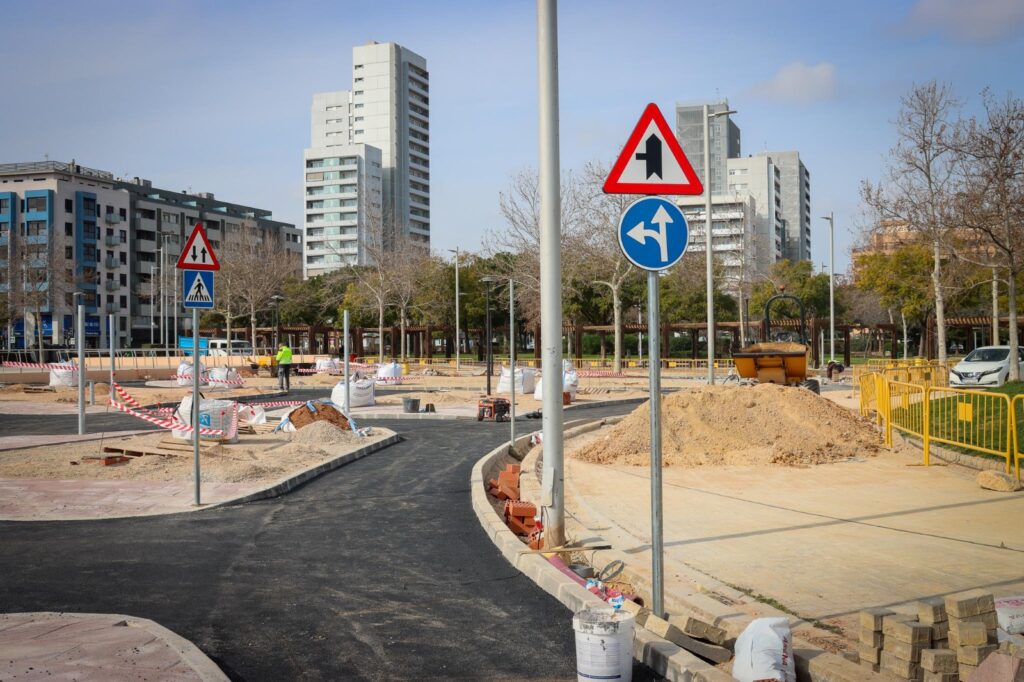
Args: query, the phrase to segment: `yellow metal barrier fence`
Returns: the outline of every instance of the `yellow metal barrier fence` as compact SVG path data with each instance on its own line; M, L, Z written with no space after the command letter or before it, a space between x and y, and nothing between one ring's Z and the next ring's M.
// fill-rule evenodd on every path
M886 381L882 406L885 417L885 438L887 445L892 446L892 430L896 429L927 441L928 425L928 413L926 402L926 387L902 382ZM927 446L925 452L925 463L928 463Z
M1007 394L929 386L926 390L928 403L928 438L925 442L925 463L927 463L928 441L943 443L1004 458L1006 462L1006 472L1010 473L1015 439L1015 422L1010 398Z
M880 375L874 371L870 373L862 373L855 381L855 386L859 387L860 391L860 412L861 416L866 417L870 416L871 412L878 412L878 395L877 388Z
M1016 479L1020 480L1020 464L1022 456L1024 456L1024 394L1019 394L1014 397L1011 402L1011 414L1012 418L1013 454Z

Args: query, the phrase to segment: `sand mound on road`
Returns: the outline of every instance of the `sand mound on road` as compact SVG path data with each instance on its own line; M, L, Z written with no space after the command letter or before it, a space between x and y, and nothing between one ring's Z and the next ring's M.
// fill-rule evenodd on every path
M881 443L873 428L843 408L804 389L761 384L753 386L705 387L664 397L662 405L663 461L666 466L763 465L769 464L812 465L876 454ZM607 433L573 452L572 456L590 462L649 466L650 426L649 404L645 403Z

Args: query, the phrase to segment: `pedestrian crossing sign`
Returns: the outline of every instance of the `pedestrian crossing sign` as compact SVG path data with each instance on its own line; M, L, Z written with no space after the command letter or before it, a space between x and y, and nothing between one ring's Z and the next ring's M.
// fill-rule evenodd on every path
M214 305L214 272L205 270L184 270L183 276L184 308L189 309L195 308L204 309L212 309Z

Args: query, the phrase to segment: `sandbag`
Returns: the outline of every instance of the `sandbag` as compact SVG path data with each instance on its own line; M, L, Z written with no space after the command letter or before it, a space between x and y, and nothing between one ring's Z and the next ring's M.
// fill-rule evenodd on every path
M339 381L332 390L331 397L331 402L341 407L343 411L348 411L350 408L372 406L375 404L375 386L374 381L367 379L357 379L350 382L349 397L351 402L351 406L345 404L345 384L344 380Z
M755 682L759 680L777 680L781 682L796 682L795 662L793 658L791 629L787 618L758 618L751 622L736 640L732 674L734 679L740 682Z
M200 435L200 439L207 439L225 442L238 442L237 421L235 417L236 401L226 400L204 399L200 398L200 428L210 428L224 432L224 436L214 436ZM182 400L175 414L178 420L188 426L192 426L192 395L186 395ZM176 439L192 440L192 432L173 428L172 434Z
M65 369L54 368L49 371L49 386L54 387L68 387L77 386L78 378L78 373L77 368Z
M191 362L184 360L178 365L176 382L178 386L189 386L193 384L192 371L193 367ZM204 379L206 370L205 366L200 361L199 366L201 384L205 383Z
M530 368L515 368L515 389L517 394L524 395L533 392L535 388L535 371ZM497 393L511 393L512 387L512 371L510 367L502 366L497 388Z
M999 628L1009 634L1019 634L1024 633L1024 596L1014 596L994 599Z

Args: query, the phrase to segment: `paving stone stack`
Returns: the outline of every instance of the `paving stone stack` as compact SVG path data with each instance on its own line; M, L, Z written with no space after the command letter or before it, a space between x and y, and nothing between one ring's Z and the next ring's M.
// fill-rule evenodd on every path
M960 679L965 681L990 654L997 650L998 646L996 635L998 624L993 595L982 590L973 590L946 597L945 604L949 625L948 639L950 649L956 653Z
M929 625L920 623L914 615L895 613L883 617L883 625L884 647L880 654L880 669L902 679L918 680L923 678L920 662L922 651L931 649L932 639L932 631Z
M864 667L869 668L874 672L880 672L880 657L884 642L883 625L883 618L893 613L886 609L877 608L861 611L859 615L860 631L857 647L860 663Z

